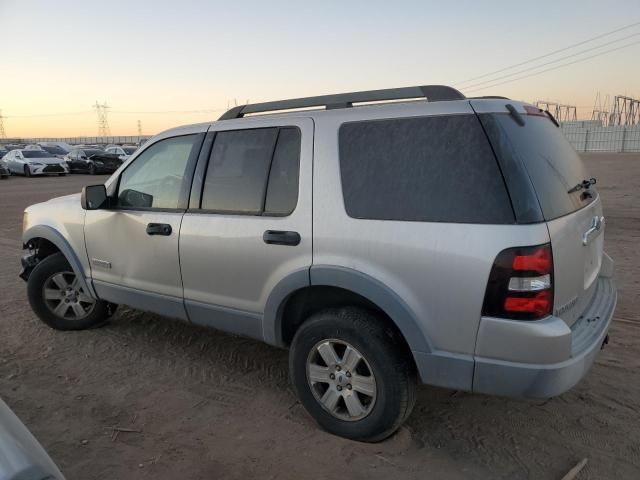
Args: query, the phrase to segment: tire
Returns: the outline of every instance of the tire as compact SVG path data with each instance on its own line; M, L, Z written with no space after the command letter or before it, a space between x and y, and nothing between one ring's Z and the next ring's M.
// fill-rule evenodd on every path
M96 169L95 164L91 163L89 167L89 174L92 175L96 175Z
M114 310L108 302L92 299L79 287L73 285L75 275L66 259L61 252L47 257L38 263L29 277L27 284L28 299L34 313L47 325L58 330L80 330L94 327L103 324ZM66 298L58 282L65 282L74 289ZM67 306L62 315L55 313L55 307L63 304ZM81 318L77 313L75 306L76 302L85 313ZM88 303L87 299L93 301L92 308ZM59 297L53 295L59 290ZM69 300L68 304L65 300Z
M24 175L27 177L32 177L30 169L28 165L24 165Z
M66 173L60 173L57 175L61 177L66 176Z
M311 316L297 331L292 342L289 359L291 381L300 401L321 427L333 434L350 439L368 442L379 442L396 431L410 414L415 403L416 379L415 367L403 342L394 331L387 327L382 320L368 311L353 307L321 311ZM334 368L325 361L318 348L326 352L327 341L332 346L338 362ZM346 356L347 348L354 355L361 354L362 358L351 371ZM331 411L320 399L341 396ZM316 378L323 379L312 384L308 373L313 367ZM334 379L325 381L327 372L333 372ZM353 416L352 412L358 412L360 407L364 409L363 413ZM346 407L348 398L352 408ZM357 401L349 397L355 395Z

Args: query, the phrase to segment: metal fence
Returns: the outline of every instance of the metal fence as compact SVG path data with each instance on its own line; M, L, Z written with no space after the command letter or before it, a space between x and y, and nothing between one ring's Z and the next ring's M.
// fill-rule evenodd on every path
M0 144L31 144L41 142L65 142L74 145L101 144L99 145L114 144L137 144L152 137L147 135L145 136L132 136L82 137L63 137L57 138L47 137L17 138L1 139Z
M581 121L576 122L567 122L561 124L562 131L575 150L579 152L640 152L640 125L624 126L615 126L603 127L600 121Z

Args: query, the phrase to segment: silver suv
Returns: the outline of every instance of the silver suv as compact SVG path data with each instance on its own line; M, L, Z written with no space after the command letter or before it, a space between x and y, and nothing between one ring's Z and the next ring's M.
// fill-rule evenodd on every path
M335 434L364 441L379 441L394 432L413 410L417 382L472 392L534 398L555 396L574 386L587 372L605 341L616 302L612 261L603 251L604 220L600 198L582 163L549 114L529 105L503 98L468 98L446 86L426 86L343 94L240 106L228 111L217 121L172 129L154 137L121 166L105 184L85 187L82 193L31 206L25 210L23 276L28 282L28 298L35 313L52 328L75 331L104 323L118 303L230 332L290 349L290 377L303 405L322 427Z

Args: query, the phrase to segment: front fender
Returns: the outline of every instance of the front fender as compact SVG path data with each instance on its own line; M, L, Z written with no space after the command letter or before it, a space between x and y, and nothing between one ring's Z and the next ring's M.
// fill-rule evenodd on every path
M86 292L94 298L98 298L91 284L87 279L88 277L77 255L67 240L63 236L63 235L52 227L44 225L37 225L29 228L23 233L22 240L24 245L28 244L31 240L38 238L42 238L47 240L57 247L60 252L65 256L76 276L79 280L85 292Z

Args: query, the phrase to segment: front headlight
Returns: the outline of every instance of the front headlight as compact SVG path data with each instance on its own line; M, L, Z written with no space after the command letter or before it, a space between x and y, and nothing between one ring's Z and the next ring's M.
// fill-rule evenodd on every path
M37 162L30 162L30 165L35 166L41 166L45 164L38 162Z

